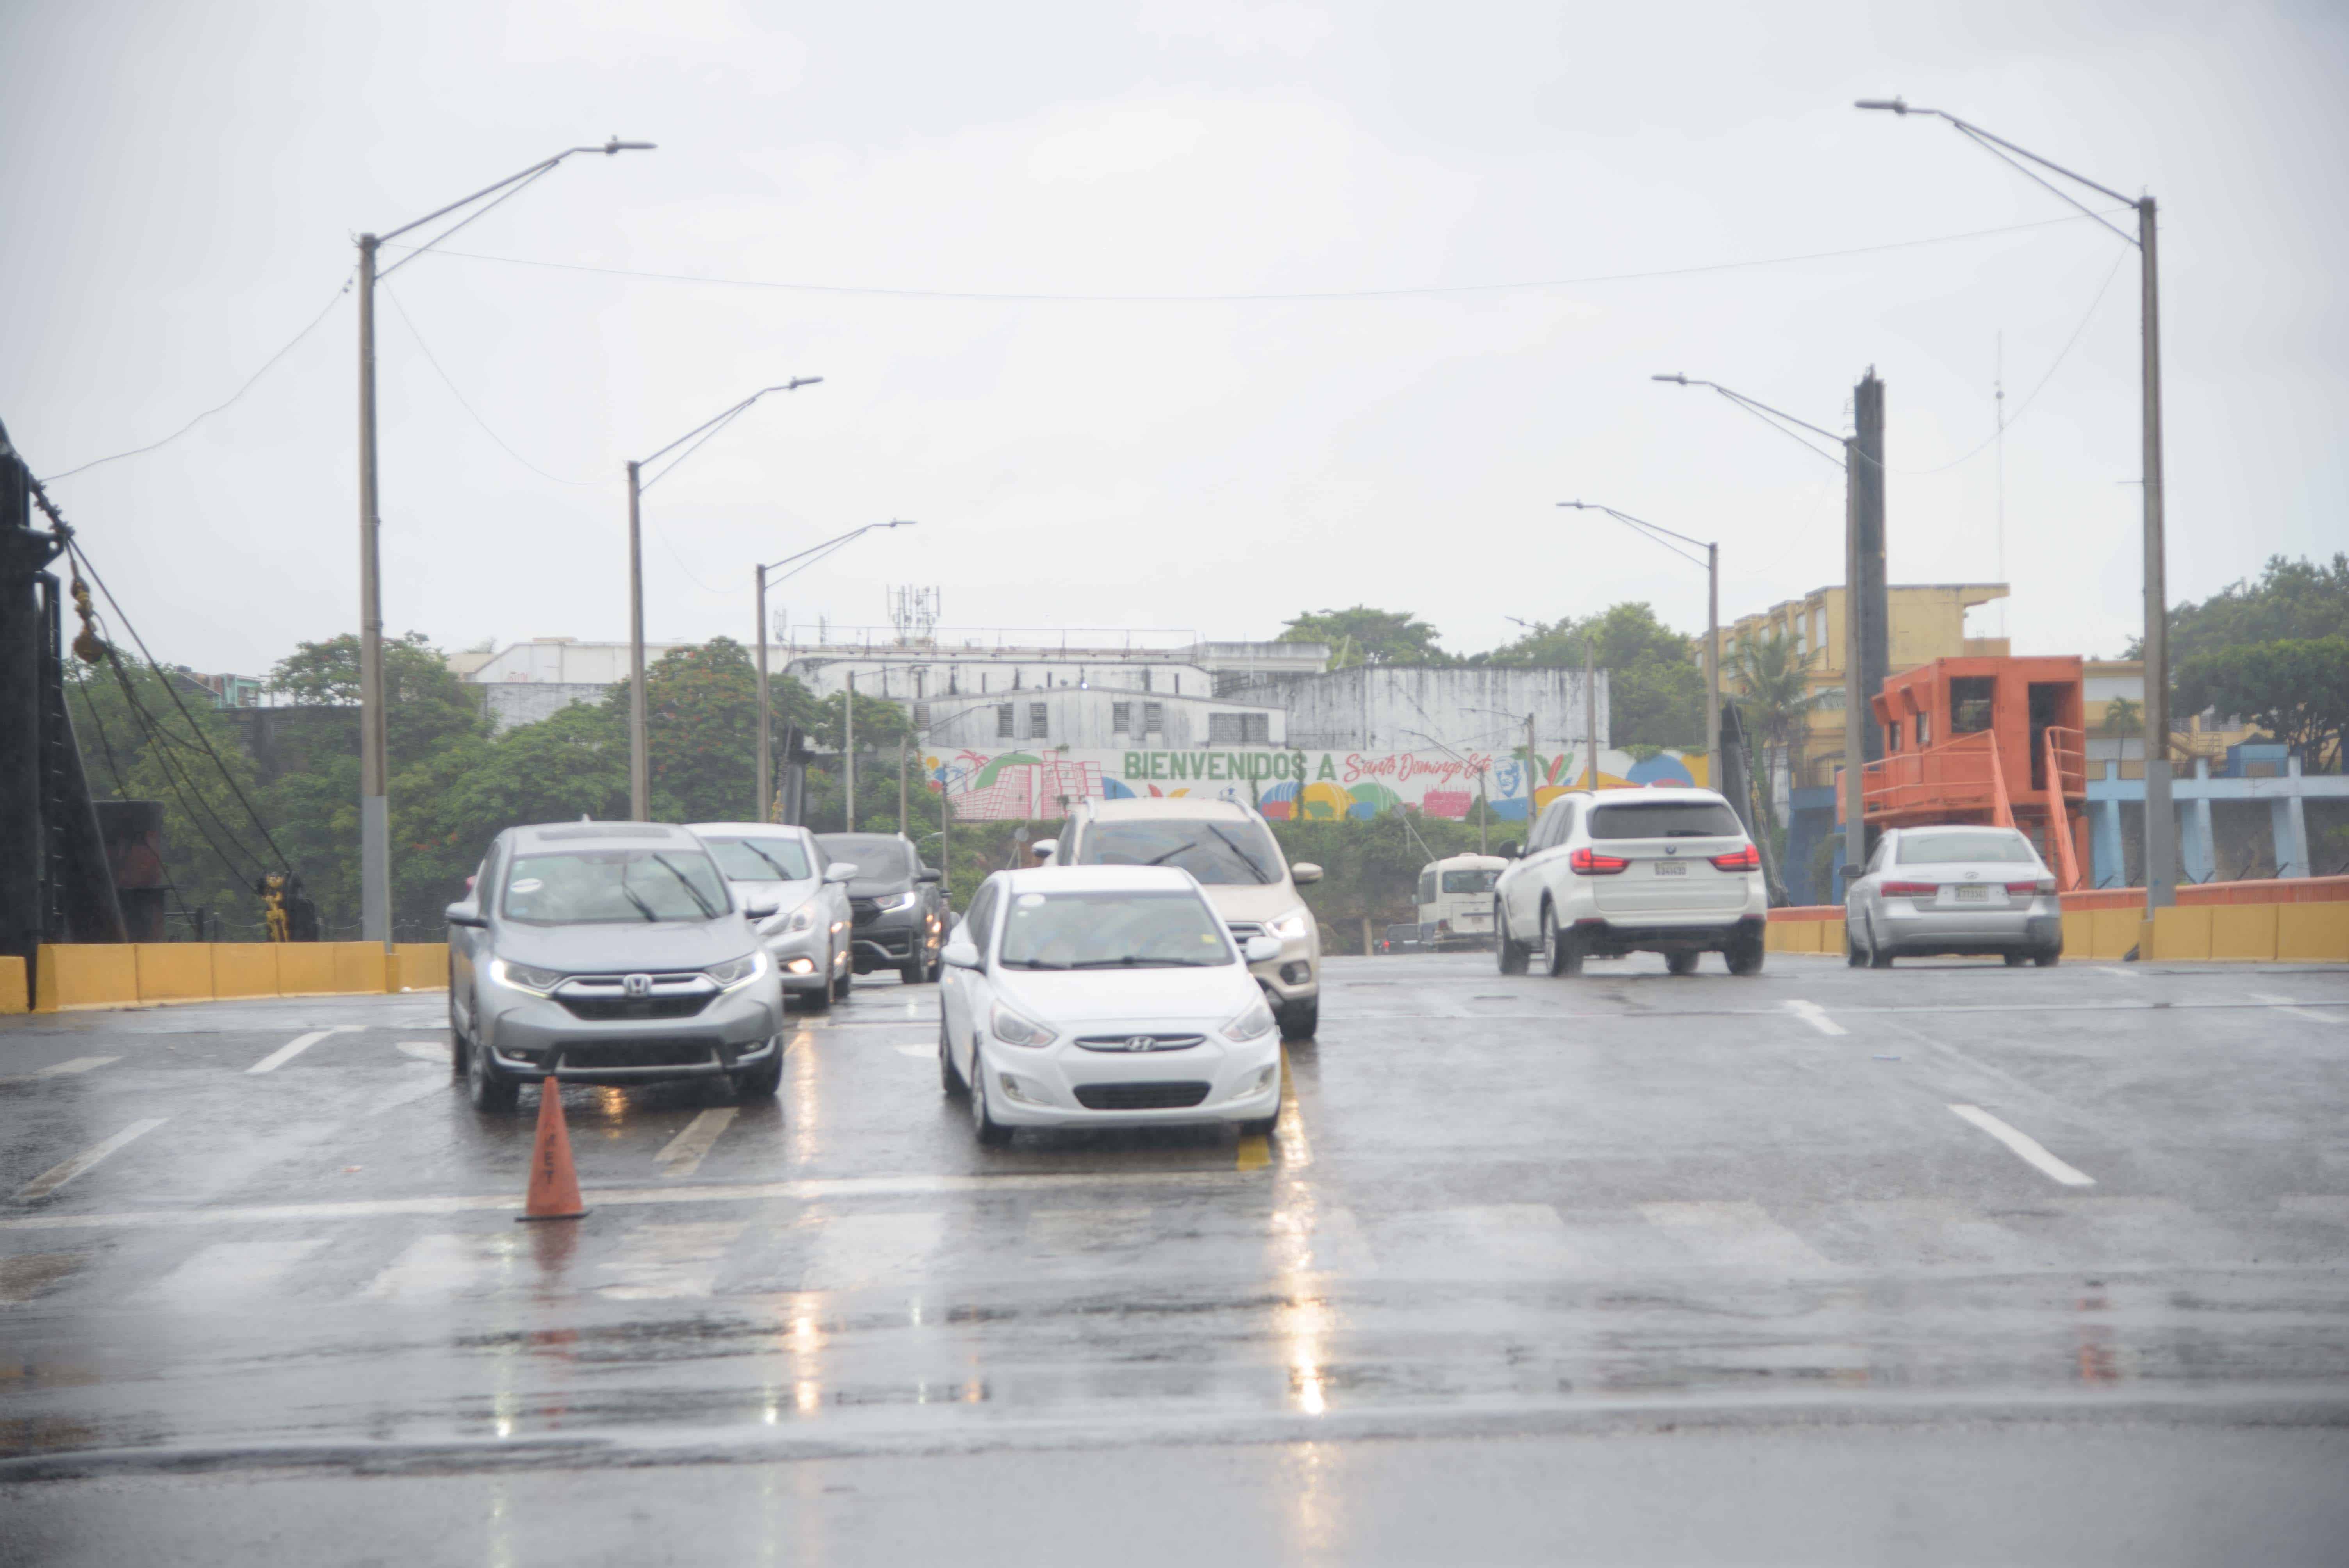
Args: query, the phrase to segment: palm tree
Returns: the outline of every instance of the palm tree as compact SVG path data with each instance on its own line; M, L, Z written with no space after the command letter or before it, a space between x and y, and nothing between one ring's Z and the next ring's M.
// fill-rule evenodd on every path
M1784 854L1785 830L1776 811L1776 781L1783 772L1791 787L1807 732L1807 716L1818 699L1810 690L1804 664L1786 634L1775 632L1764 640L1743 640L1736 647L1724 673L1739 690L1735 698L1743 713L1747 734L1761 744L1763 765L1755 790L1774 861Z

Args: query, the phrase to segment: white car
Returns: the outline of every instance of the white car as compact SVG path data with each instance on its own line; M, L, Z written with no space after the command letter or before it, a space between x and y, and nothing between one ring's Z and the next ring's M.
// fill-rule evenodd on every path
M757 923L756 933L773 963L784 992L811 1011L826 1011L833 1001L846 999L853 983L850 930L852 918L845 885L855 874L855 866L825 862L813 834L802 826L717 822L693 825L690 830L708 848L719 871L743 902L772 906L776 913Z
M1645 951L1663 954L1673 975L1692 974L1704 951L1723 952L1732 975L1753 975L1763 968L1767 901L1758 851L1722 795L1697 788L1574 791L1552 800L1494 891L1495 948L1502 974L1524 974L1532 956L1553 976L1580 974L1585 958Z
M2027 837L2014 829L1993 826L1942 825L1887 829L1847 897L1847 955L1851 966L1890 967L1897 954L2002 954L2008 965L2055 965L2063 952L2062 913L2057 882Z
M1265 935L1237 941L1190 873L1168 867L1101 866L998 872L982 885L943 953L939 1067L944 1091L968 1097L976 1136L985 1145L1005 1142L1014 1128L1234 1122L1245 1132L1269 1133L1277 1119L1282 1088L1283 1048L1270 1006L1248 965L1278 952L1278 942Z
M1298 1042L1313 1037L1318 1028L1320 945L1318 923L1296 889L1320 880L1322 868L1306 861L1290 866L1261 816L1247 806L1227 801L1172 798L1078 802L1057 841L1041 841L1031 847L1037 857L1062 866L1101 865L1174 866L1194 874L1237 941L1269 935L1278 950L1252 966L1275 1011L1283 1038Z

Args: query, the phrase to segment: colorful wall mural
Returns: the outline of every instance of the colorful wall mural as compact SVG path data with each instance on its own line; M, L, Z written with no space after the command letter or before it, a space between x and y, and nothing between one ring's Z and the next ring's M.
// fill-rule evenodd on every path
M1253 804L1268 819L1365 820L1405 807L1451 820L1468 819L1481 792L1498 820L1522 821L1583 779L1585 759L1579 749L1506 753L1347 752L1247 748L1167 751L1040 749L927 754L922 761L930 789L946 791L955 817L968 820L1054 820L1077 799L1195 797ZM1617 749L1598 754L1600 788L1704 785L1709 779L1703 754L1664 752L1640 759Z

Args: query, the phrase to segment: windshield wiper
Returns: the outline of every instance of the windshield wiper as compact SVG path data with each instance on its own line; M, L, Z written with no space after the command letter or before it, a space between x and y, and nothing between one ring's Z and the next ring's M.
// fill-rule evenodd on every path
M1140 863L1154 866L1160 865L1175 855L1189 850L1200 848L1195 841L1187 840L1160 855Z
M662 854L655 853L647 857L666 869L678 880L702 912L705 918L714 917L719 912L685 874Z
M1213 823L1207 823L1207 829L1230 847L1245 862L1260 884L1268 883L1274 880L1246 849L1239 842Z
M636 894L628 884L628 868L623 864L620 889L624 897L636 908L647 922L657 922L660 918L651 906Z
M740 841L741 845L767 863L776 872L779 880L787 881L802 880L789 872L751 841Z
M1216 962L1184 958L1149 958L1126 955L1118 958L1080 961L1068 966L1076 969L1119 967L1210 966Z
M1065 970L1071 968L1071 965L1031 959L1016 959L1005 958L999 961L1003 966L1036 970Z

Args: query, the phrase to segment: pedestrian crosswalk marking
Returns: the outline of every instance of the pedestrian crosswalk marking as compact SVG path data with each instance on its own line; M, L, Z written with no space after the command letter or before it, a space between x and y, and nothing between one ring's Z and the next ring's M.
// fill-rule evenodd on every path
M168 1118L153 1118L138 1120L96 1145L47 1170L13 1194L17 1201L28 1202L43 1198L79 1176L136 1140L165 1123Z
M207 1245L160 1278L140 1295L155 1303L174 1307L218 1306L272 1295L287 1273L326 1243L324 1236L285 1240L233 1242Z
M523 1255L519 1227L491 1233L431 1233L416 1237L393 1263L376 1275L358 1294L362 1299L402 1303L438 1300L475 1293L493 1282L496 1276L511 1271Z
M815 1253L799 1285L802 1290L842 1290L920 1278L945 1235L945 1214L936 1212L828 1215L813 1232Z
M694 1174L720 1137L740 1113L737 1106L706 1109L696 1116L655 1158L665 1179L678 1179Z
M696 1299L710 1295L728 1253L748 1226L746 1221L715 1222L646 1223L633 1227L623 1241L623 1256L597 1264L597 1274L612 1282L599 1286L597 1294L615 1300Z
M22 1074L0 1075L0 1085L28 1083L62 1077L80 1075L122 1059L118 1056L89 1056L76 1057L56 1063Z
M1791 1231L1776 1222L1760 1205L1749 1201L1645 1202L1637 1206L1643 1218L1687 1246L1694 1262L1710 1265L1761 1268L1787 1273L1813 1273L1834 1269L1835 1264Z

